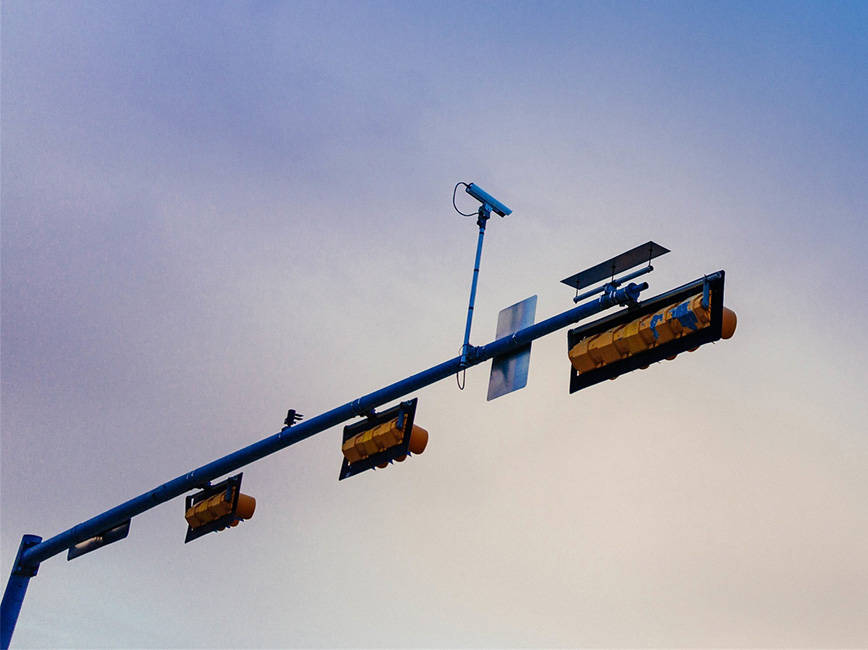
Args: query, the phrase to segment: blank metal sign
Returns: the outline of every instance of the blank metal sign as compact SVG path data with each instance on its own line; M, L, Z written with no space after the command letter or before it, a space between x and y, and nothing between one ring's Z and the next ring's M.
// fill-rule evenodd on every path
M488 401L522 388L526 386L529 367L531 344L529 343L513 351L493 358L492 363L487 397ZM496 340L506 337L534 324L537 296L535 295L500 311L498 316Z

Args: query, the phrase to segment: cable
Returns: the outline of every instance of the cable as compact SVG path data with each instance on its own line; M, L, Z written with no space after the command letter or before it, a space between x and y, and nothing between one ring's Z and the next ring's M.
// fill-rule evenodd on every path
M456 373L456 379L458 386L459 390L463 391L465 387L466 383L466 367L459 369Z
M465 217L473 217L477 216L477 212L471 213L463 213L457 208L456 199L457 188L461 185L468 187L466 183L462 182L458 182L454 187L452 200L455 211L461 215Z

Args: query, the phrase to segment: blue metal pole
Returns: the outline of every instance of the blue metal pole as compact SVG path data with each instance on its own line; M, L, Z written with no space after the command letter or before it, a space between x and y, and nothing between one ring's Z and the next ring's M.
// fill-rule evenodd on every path
M470 347L469 342L480 266L484 235L487 221L490 217L490 212L485 204L479 208L478 219L479 232L472 283L467 317L463 344L461 349L460 368L462 369L467 367L467 357Z
M137 515L194 489L205 486L211 481L355 417L363 416L380 406L456 374L465 362L467 368L479 364L613 306L634 301L647 284L639 285L632 284L481 347L470 348L463 354L381 389L291 427L196 469L44 541L34 536L24 536L37 542L25 547L24 540L3 599L3 634L11 637L29 577L25 581L18 580L16 571L34 574L41 562L79 543L114 527ZM7 596L10 602L7 609Z
M638 299L640 292L648 288L648 283L643 283L639 285L632 283L627 286L605 294L596 300L581 305L533 325L481 347L475 348L472 357L471 366L489 359L512 351L548 334L552 333L590 316L616 305L625 305L633 302Z
M636 278L653 271L653 267L649 264L647 267L612 281L611 283L605 284L599 287L576 296L573 300L576 304L595 294L607 291L610 286L618 287L625 282Z
M24 551L40 543L43 538L33 535L23 535L9 580L0 605L0 649L8 650L30 579L38 572L38 564L25 566L21 562Z

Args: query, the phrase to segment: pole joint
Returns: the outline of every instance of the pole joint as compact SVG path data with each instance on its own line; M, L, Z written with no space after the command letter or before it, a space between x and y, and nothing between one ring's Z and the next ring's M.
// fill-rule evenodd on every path
M24 562L24 557L27 550L34 546L39 545L42 541L42 537L34 535L23 535L12 571L12 576L25 577L29 578L36 576L39 568L39 563L32 564Z
M482 231L484 231L487 220L490 219L491 207L486 204L481 204L478 210L478 215L477 224Z

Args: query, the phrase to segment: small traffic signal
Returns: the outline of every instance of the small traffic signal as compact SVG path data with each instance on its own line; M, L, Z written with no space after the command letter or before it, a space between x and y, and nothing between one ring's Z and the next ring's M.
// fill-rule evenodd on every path
M366 420L344 427L342 451L344 457L339 480L346 478L375 467L384 468L393 460L401 462L410 454L420 454L425 450L428 440L428 431L413 423L417 402L415 398L380 413L369 415Z
M128 536L130 527L131 520L128 519L120 524L100 533L93 537L78 543L68 549L67 561L71 560L115 542L124 539Z
M684 350L692 351L704 344L733 336L737 320L734 312L723 306L724 270L636 305L620 313L568 331L569 356L572 366L570 389L571 393L604 380L641 368L663 359L671 359Z
M254 512L256 503L255 498L240 492L242 472L214 486L205 489L196 494L187 497L185 515L188 526L185 543L193 540L209 532L221 531L230 526L235 526L241 521L251 518Z

